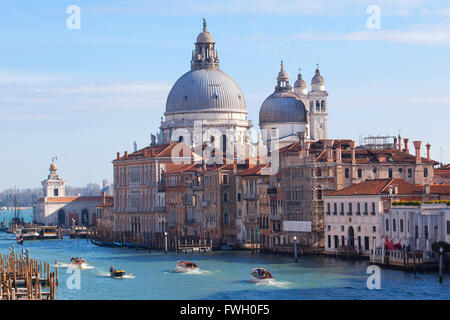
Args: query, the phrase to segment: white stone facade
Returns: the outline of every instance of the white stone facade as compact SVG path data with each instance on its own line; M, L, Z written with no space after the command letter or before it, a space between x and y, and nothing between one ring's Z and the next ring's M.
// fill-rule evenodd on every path
M450 243L450 207L445 204L422 204L418 206L395 206L390 209L389 212L383 215L382 224L382 234L383 238L387 235L389 240L393 240L395 244L400 243L413 250L421 250L430 251L432 243L443 241Z

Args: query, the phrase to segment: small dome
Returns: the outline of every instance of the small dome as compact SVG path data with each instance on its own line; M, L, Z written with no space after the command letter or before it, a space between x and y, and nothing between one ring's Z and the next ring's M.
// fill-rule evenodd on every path
M304 103L291 91L278 91L269 96L263 103L260 109L259 116L259 121L260 125L268 123L278 123L307 122L306 109Z
M209 32L205 31L204 31L200 33L197 38L197 43L214 43L214 40L212 36Z
M318 84L322 85L324 84L324 80L322 76L321 77L320 72L318 68L317 68L315 72L315 76L312 78L311 83L312 84Z
M302 79L302 75L299 73L298 75L298 79L296 80L294 84L294 88L306 88L307 86L306 87L306 82Z
M198 35L197 39L197 43L214 43L214 40L212 36L207 30L206 18L205 20L203 17L203 31Z

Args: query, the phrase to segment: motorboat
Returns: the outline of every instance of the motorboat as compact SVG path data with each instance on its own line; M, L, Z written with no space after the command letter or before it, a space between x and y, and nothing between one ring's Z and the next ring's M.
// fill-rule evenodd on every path
M260 268L254 268L251 272L251 277L253 281L258 282L262 282L267 281L273 279L273 277L269 271L264 268L258 267Z
M71 264L72 266L76 266L81 268L85 267L87 263L86 260L78 257L75 257L71 258Z
M24 240L22 237L18 237L17 239L17 243L19 244L23 244Z
M192 262L182 260L177 262L176 271L179 272L187 272L198 271L199 269L198 265Z
M126 274L124 270L115 270L112 266L110 269L110 273L111 277L116 278L123 278L125 275Z
M39 238L39 229L37 228L20 228L15 231L16 237L18 239L20 238L24 240L35 240Z

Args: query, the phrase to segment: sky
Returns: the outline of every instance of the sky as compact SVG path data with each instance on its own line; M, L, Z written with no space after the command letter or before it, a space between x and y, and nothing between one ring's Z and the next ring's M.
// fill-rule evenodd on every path
M273 92L281 59L293 85L300 67L308 87L318 62L328 93L329 137L357 140L367 135L399 135L431 144L431 157L439 162L450 163L449 121L450 117L450 5L449 1L419 0L285 0L281 1L195 0L152 1L140 0L42 0L38 1L2 0L0 4L0 190L15 186L19 188L38 187L47 176L52 157L57 156L60 176L73 186L84 186L89 182L100 183L106 178L112 181L112 162L117 152L133 151L133 141L141 148L150 144L150 134L157 132L170 88L180 76L189 70L191 54L197 34L202 31L202 18L206 18L208 27L216 42L221 68L235 80L242 90L247 103L248 117L254 125L258 125L258 112L263 100ZM72 4L80 8L80 29L68 29L73 11L66 11ZM374 5L379 9L379 28L372 28L374 13L369 7Z

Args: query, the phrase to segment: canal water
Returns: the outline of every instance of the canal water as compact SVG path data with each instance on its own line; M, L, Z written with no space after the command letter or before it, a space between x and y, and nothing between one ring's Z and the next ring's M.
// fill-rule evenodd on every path
M296 264L292 258L265 254L253 254L249 252L222 252L187 254L164 253L126 248L108 248L95 246L85 239L26 241L23 246L18 245L11 234L0 233L0 254L7 254L13 245L17 253L28 248L31 257L54 264L56 259L61 266L67 265L72 257L81 257L87 260L88 269L81 270L77 290L76 274L65 268L59 268L59 286L56 292L56 299L217 299L221 300L240 299L379 299L450 299L450 276L444 274L444 281L441 285L436 274L414 274L391 270L381 270L381 290L371 290L367 289L367 262L346 261L323 257L301 257ZM258 284L251 282L249 274L252 268L258 266L268 268L276 280L268 284ZM199 265L201 272L192 274L177 273L173 271L178 259L193 261ZM122 269L133 275L126 279L115 279L108 276L111 265L118 270Z

